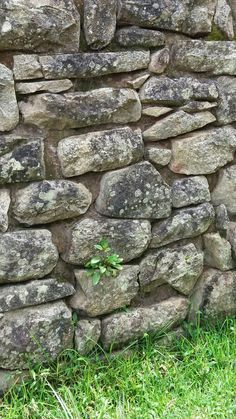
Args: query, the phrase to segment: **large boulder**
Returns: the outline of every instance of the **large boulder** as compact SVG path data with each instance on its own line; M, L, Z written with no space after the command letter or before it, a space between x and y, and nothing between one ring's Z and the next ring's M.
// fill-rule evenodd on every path
M219 176L218 181L211 195L212 203L217 206L221 204L224 204L230 214L235 215L236 213L236 191L235 187L236 181L236 165L235 165L221 169Z
M116 28L117 0L87 0L83 2L84 12L84 27L85 37L88 45L93 49L100 49L104 47L110 43L115 33Z
M15 128L19 121L19 112L15 92L13 76L12 71L2 64L0 64L0 87L1 85L0 94L0 131L9 131ZM0 43L1 41L1 30L0 32ZM0 18L1 16L1 8L0 10Z

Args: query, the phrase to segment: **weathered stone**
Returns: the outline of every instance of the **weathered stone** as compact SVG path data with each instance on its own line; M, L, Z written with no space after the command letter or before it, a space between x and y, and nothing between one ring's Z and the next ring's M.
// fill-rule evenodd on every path
M218 182L211 195L211 198L214 205L218 205L223 204L225 205L230 214L235 215L236 213L236 191L235 187L236 183L236 164L227 168L221 170L219 175Z
M75 332L75 348L81 355L85 355L89 353L94 348L98 341L100 337L101 331L101 321L98 319L83 319L78 321Z
M168 219L153 225L152 234L152 239L150 243L151 248L161 247L162 246L179 240L188 238L192 237L196 237L206 231L214 220L214 211L213 206L209 203L204 203L192 208L183 209L175 211L173 215Z
M163 46L165 43L165 35L161 32L153 30L146 29L135 26L129 27L124 27L120 29L116 32L116 36L115 38L117 42L121 45L125 47L129 47L138 46L150 48L154 47Z
M97 132L92 132L85 134L67 138L60 141L58 147L58 156L61 164L62 172L65 177L70 177L77 176L90 171L97 172L119 168L138 161L142 158L144 152L143 147L142 135L140 130L133 131L130 127L127 127L110 130Z
M148 218L157 219L169 216L171 211L171 199L170 188L164 181L158 171L148 162L141 162L126 168L105 174L101 181L100 192L96 202L96 208L101 214L113 217L122 218Z
M216 102L211 102L203 101L205 102L196 101L192 101L188 103L180 108L180 109L185 111L186 112L193 113L203 111L214 108L218 106L218 103Z
M91 277L89 277L86 270L75 270L76 284L76 292L70 299L70 306L77 311L81 311L87 315L93 317L107 313L109 313L119 308L129 305L132 299L137 295L139 288L138 280L139 266L133 265L127 266L126 264L116 277L103 277L97 285L94 285Z
M150 147L145 150L145 156L150 162L158 165L163 166L167 165L170 161L171 157L171 150L165 148L155 147Z
M227 239L230 243L231 245L234 258L236 258L236 223L234 222L230 222L227 229Z
M33 183L28 186L17 191L15 195L13 210L15 217L18 221L28 225L49 223L54 221L76 217L86 212L92 201L92 196L88 189L82 184L64 180L60 180L48 181L46 180L42 182Z
M71 316L71 312L64 302L55 302L53 303L27 308L10 312L0 315L0 367L10 369L23 368L27 368L29 364L29 360L36 362L44 362L50 358L54 360L62 350L73 347L73 329Z
M216 5L216 9L214 17L214 22L215 24L218 28L227 38L228 39L232 40L234 37L234 33L233 20L232 11L230 6L226 0L217 0Z
M0 396L1 396L10 389L14 387L15 389L17 384L21 384L24 380L24 379L28 378L28 371L24 370L25 371L13 371L4 369L0 369Z
M64 79L66 80L62 80L40 81L31 82L17 83L16 86L16 91L20 94L31 94L37 92L44 92L57 93L69 90L73 85L73 83L68 79Z
M58 253L56 248L52 241L50 231L41 229L43 230L21 230L13 232L1 234L0 247L0 258L1 262L0 269L0 283L19 282L27 280L40 278L50 273L56 264L58 259Z
M143 337L144 333L151 332L158 332L170 329L181 323L185 318L187 314L189 305L186 298L178 296L179 297L173 297L161 302L148 307L133 308L126 312L114 314L112 314L102 319L102 329L101 340L104 348L109 349L110 347L115 348L127 343L131 340Z
M172 205L176 208L180 208L186 206L195 204L199 204L203 202L210 201L211 199L208 182L206 177L202 176L193 176L195 177L190 177L174 180L172 187Z
M216 119L213 114L207 111L190 114L187 113L182 110L180 110L165 117L157 122L152 126L142 133L145 140L150 141L156 141L165 139L173 137L196 130L206 125L215 121Z
M174 345L181 339L186 336L186 330L182 327L180 326L175 329L166 333L164 331L164 336L159 339L158 340L155 344L156 347L167 347L173 349L173 345Z
M165 70L169 62L170 57L168 48L161 49L163 50L158 51L151 55L151 60L149 66L149 71L156 74L162 74Z
M218 232L216 233L208 233L203 236L204 244L204 260L205 264L218 269L225 271L233 269L234 265L232 257L232 252L230 243L226 239L222 238Z
M215 111L216 116L219 124L225 125L226 124L231 123L236 121L236 82L235 77L230 77L222 76L217 79L217 83L219 92L219 102L218 106Z
M20 102L20 108L24 122L33 124L42 127L62 130L66 128L76 128L107 123L121 123L134 122L139 120L141 116L141 107L137 93L130 89L101 88L87 92L80 92L60 94L51 94L47 93L32 96L25 102Z
M185 246L172 249L164 248L163 250L153 251L145 257L141 262L139 280L141 288L146 291L150 291L159 286L165 283L167 283L179 292L188 295L193 288L203 269L203 253L198 251L192 243Z
M117 0L85 0L84 3L84 27L85 37L88 45L93 49L100 49L104 47L110 43L115 33L116 26Z
M79 47L80 31L80 16L72 0L57 0L56 5L54 0L39 0L35 1L15 0L1 0L0 19L1 23L0 38L0 50L38 51L59 50L66 50L71 52L78 51Z
M132 78L126 82L128 88L129 87L135 89L139 89L150 76L149 72L138 75L137 76Z
M9 131L15 128L19 121L19 112L15 93L13 76L12 71L2 64L0 64L0 87L1 85L0 94L0 131ZM0 37L1 40L1 34ZM0 12L1 14L1 9Z
M13 58L14 65L13 66L13 72L15 80L25 80L42 78L43 76L40 63L39 60L39 56L34 54L26 55L15 55Z
M85 264L94 254L99 255L99 251L93 247L103 238L107 239L112 250L127 262L140 256L147 249L151 236L151 226L149 221L100 219L84 219L73 226L71 234L71 242L67 254L63 255L63 257L67 262L80 265Z
M191 134L189 137L172 141L172 159L170 163L170 168L173 172L187 174L187 175L194 174L207 174L216 172L221 167L233 160L236 147L236 130L230 126L219 128L217 128L205 131L201 131Z
M10 191L6 189L1 189L0 192L0 231L2 232L6 232L8 228L8 212L11 200L10 197Z
M223 204L221 204L215 208L216 218L215 223L216 221L216 227L217 229L222 231L226 231L229 225L230 221L227 210L226 206Z
M64 298L74 294L75 290L73 286L68 282L59 283L56 279L48 278L44 279L36 280L21 284L16 284L6 285L1 286L0 301L0 313L5 312L11 311L17 309L29 306L33 306L52 301Z
M168 113L174 109L166 107L150 106L143 106L142 109L142 114L145 115L156 117L158 117L167 113Z

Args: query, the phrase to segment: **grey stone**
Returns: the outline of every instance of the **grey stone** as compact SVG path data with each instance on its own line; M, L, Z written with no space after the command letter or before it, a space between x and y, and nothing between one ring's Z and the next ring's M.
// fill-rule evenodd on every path
M58 156L61 164L62 172L65 177L70 177L77 176L90 171L97 172L119 168L138 161L142 158L144 152L143 147L142 135L140 130L133 131L130 127L125 127L106 131L92 132L85 134L66 138L60 141L58 147Z
M4 313L0 317L0 339L1 343L0 350L0 367L9 369L26 368L29 366L29 361L38 362L45 362L49 359L55 359L61 351L73 347L73 329L72 325L71 312L64 302L56 302L48 304L42 305Z
M228 124L236 121L236 81L234 77L221 76L217 79L217 83L219 92L219 102L218 106L215 111L215 115L216 115L218 123L222 125Z
M226 207L224 204L220 204L215 208L216 218L215 223L216 221L216 227L217 229L222 231L226 231L229 225L230 221L228 214L228 212Z
M119 123L123 124L129 122L134 122L139 120L141 116L141 105L137 93L130 89L102 88L86 92L80 92L60 94L50 94L48 93L30 96L26 102L20 102L19 106L25 123L33 124L41 127L62 130L66 128L76 128L107 123Z
M100 49L104 47L110 43L114 35L116 27L117 0L87 0L83 2L84 10L84 27L85 37L88 45L93 49Z
M186 133L193 131L202 127L215 121L216 119L213 114L207 111L190 114L187 113L182 110L180 110L165 117L157 122L149 128L143 132L143 136L146 141L157 141L177 136Z
M145 106L145 104L142 108L142 114L145 115L156 117L158 117L165 114L170 112L171 110L172 112L172 108L165 107L151 106Z
M129 87L135 89L139 89L149 77L151 75L147 72L145 73L143 73L132 78L126 82L128 88Z
M58 180L50 181L46 180L42 182L33 183L26 187L19 190L15 193L13 211L15 217L18 221L27 225L51 223L49 222L76 217L86 212L92 201L92 196L89 190L82 184L64 180Z
M230 6L226 0L217 0L216 5L216 9L214 17L214 22L215 24L218 28L227 38L228 39L232 40L234 37L234 33L233 20L232 11Z
M129 220L97 219L97 220L88 218L74 224L71 233L71 239L68 251L63 257L69 263L81 265L87 262L93 255L99 255L99 251L93 247L103 238L107 239L112 250L116 253L126 262L138 257L145 251L148 246L151 236L151 226L149 221Z
M217 205L224 204L230 214L235 215L236 213L236 192L235 188L236 180L236 165L231 166L221 170L219 175L218 182L212 192L211 197L213 204L217 206Z
M148 218L157 219L169 216L171 211L171 195L169 186L164 181L159 173L150 162L141 162L126 168L105 174L101 181L100 192L96 202L96 207L99 213L108 216L120 218Z
M153 251L149 254L141 261L140 268L139 282L142 290L147 291L151 291L155 288L165 283L167 283L179 292L183 294L188 295L192 290L203 269L203 254L197 250L195 246L191 242L191 244L173 249L165 248L163 250Z
M38 92L44 92L57 93L69 90L73 85L73 84L68 78L64 80L39 81L30 82L18 83L16 85L16 91L20 94L30 94Z
M231 245L234 258L235 260L236 256L236 223L234 222L230 222L227 229L227 239Z
M153 30L141 28L136 26L132 26L128 27L124 27L118 30L115 37L116 41L122 46L126 47L130 47L137 46L150 48L154 47L163 46L165 43L165 35L161 32Z
M78 321L75 332L75 349L82 355L87 355L96 345L100 337L101 331L101 321L98 319L83 319Z
M204 258L205 264L212 267L220 270L225 271L233 269L234 265L232 257L232 251L230 243L225 239L218 233L208 233L203 236L204 246Z
M0 94L0 131L9 131L15 128L19 121L19 112L15 93L13 76L12 71L2 64L0 64L0 87L1 85ZM1 38L1 31L0 33L0 40ZM0 12L1 15L1 9Z
M226 127L212 129L193 133L187 138L177 139L172 141L172 158L170 164L170 169L176 173L181 173L189 175L208 174L216 172L216 171L227 163L233 160L236 147L236 130L230 126L224 126Z
M145 154L146 158L152 163L162 166L163 166L167 165L170 161L171 157L171 150L165 148L155 147L150 147L146 149Z
M10 197L10 191L6 189L1 189L0 192L0 231L2 232L6 232L8 228L8 212L11 200Z
M29 306L33 306L52 301L64 298L74 294L75 290L73 286L68 282L59 283L56 279L48 278L44 279L35 280L20 284L3 285L1 286L0 301L0 313L6 312L25 307Z
M184 112L192 113L209 110L210 109L215 108L219 105L218 104L217 102L211 102L203 101L205 102L197 101L191 101L185 105L184 105L179 109L186 111Z
M0 269L0 283L19 282L27 280L40 278L50 273L57 263L58 257L58 253L56 247L52 242L51 233L47 230L43 229L41 230L22 230L1 234L0 247L0 258L1 262Z
M150 243L151 248L161 247L162 246L179 240L188 238L192 237L196 237L206 231L214 220L214 210L213 206L209 203L204 203L195 207L183 209L175 211L171 217L163 221L153 225L152 234L152 239Z
M159 332L173 328L181 323L187 315L189 305L187 299L178 295L177 297L173 297L159 303L146 307L133 308L126 312L114 314L112 314L102 319L102 329L101 340L104 348L106 349L119 347L127 343L132 340L143 337L145 333Z
M190 177L174 180L172 187L172 203L173 207L178 208L184 207L189 205L198 204L203 202L210 201L211 199L208 182L206 177L202 176L193 176L195 177Z
M35 54L30 54L24 55L14 55L13 60L13 72L15 80L21 80L38 79L43 77L43 74L41 69L41 65L39 61L39 56Z
M168 48L165 48L161 50L156 52L151 55L151 60L149 66L149 71L156 74L162 74L165 70L169 62L170 57Z
M21 384L24 380L28 378L28 371L13 371L4 369L0 369L0 396L1 396L9 390L17 385Z
M72 0L57 0L56 5L54 0L39 0L35 1L15 0L1 0L0 19L1 23L0 38L0 50L34 51L38 52L52 50L62 51L66 49L70 52L78 51L79 47L80 33L80 16Z

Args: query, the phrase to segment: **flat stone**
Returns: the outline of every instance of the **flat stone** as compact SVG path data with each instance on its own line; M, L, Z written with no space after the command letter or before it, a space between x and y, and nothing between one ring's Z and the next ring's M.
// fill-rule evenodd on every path
M189 175L208 174L215 172L229 162L233 160L236 147L236 130L230 126L224 126L226 127L212 129L193 133L188 137L172 141L172 158L170 164L170 169L175 173L181 173Z
M159 51L156 52L151 55L151 59L148 69L149 67L149 71L155 74L161 74L165 71L170 59L169 50L168 48L164 48Z
M19 190L15 193L13 211L15 217L18 221L27 225L39 224L43 224L65 219L76 217L86 212L92 201L92 195L88 189L82 184L64 180L58 180L50 181L46 180L41 182L33 183L26 187Z
M141 162L123 169L108 173L103 175L100 186L100 192L96 202L96 207L99 213L108 216L120 218L146 218L157 219L169 216L171 211L171 199L170 188L164 181L159 173L150 162Z
M11 200L10 197L10 191L6 189L1 189L0 192L0 232L6 232L8 228L8 212Z
M215 221L217 230L226 231L229 226L230 220L229 218L227 209L225 205L223 204L219 204L221 205L216 206L215 210L216 214L216 219Z
M190 208L183 209L175 211L171 217L163 221L153 225L152 234L152 239L150 243L150 247L153 248L160 247L165 245L179 240L198 236L206 231L214 220L214 210L213 206L209 203L203 203L203 204Z
M144 151L141 130L134 131L128 127L127 127L110 130L97 132L91 132L86 134L69 137L60 141L58 147L58 156L61 164L62 172L65 177L70 177L77 176L90 171L95 172L105 171L122 167L136 162L142 158Z
M1 234L0 247L0 258L1 262L0 269L0 283L19 282L27 280L40 278L50 273L57 263L58 257L58 253L56 248L52 241L51 234L48 230L43 229L41 230L18 230L18 231Z
M211 195L212 203L217 206L217 205L224 204L230 214L235 215L236 213L236 192L235 188L236 180L236 164L227 168L221 170L219 175L218 182L213 190Z
M9 131L15 128L19 121L19 112L15 92L13 76L12 71L2 64L0 64L0 87L1 85L0 94L0 131ZM1 41L1 31L0 33L0 43ZM0 12L1 15L1 9Z
M28 82L20 83L16 83L16 91L20 94L30 94L38 92L44 92L57 93L69 90L73 85L73 83L68 79L64 79L66 80L58 80L42 81Z
M198 251L192 243L185 246L172 249L164 248L163 250L153 251L141 260L139 280L141 289L149 292L161 285L167 283L179 292L187 296L192 290L203 269L203 253Z
M13 60L13 69L14 79L17 80L21 80L38 79L43 77L43 75L40 62L39 61L39 56L35 54L25 54L21 55L14 55Z
M133 265L127 266L126 264L116 277L103 277L97 285L94 285L86 270L75 270L76 284L76 293L70 299L69 303L72 308L79 312L82 312L89 316L94 317L105 314L126 306L130 304L131 300L137 295L139 288L138 280L139 266Z
M20 102L19 105L25 123L33 124L40 127L62 130L66 128L77 128L81 127L112 123L119 123L124 124L128 122L134 122L139 120L141 116L141 105L137 93L130 89L106 88L102 88L86 92L80 92L60 94L52 94L48 93L30 96L26 102Z
M165 44L165 35L161 32L154 30L146 29L135 26L127 26L117 30L115 38L116 40L121 46L128 47L132 47L137 46L151 48L162 46Z
M219 93L219 102L218 106L215 111L215 115L216 115L218 123L221 125L229 124L236 121L236 82L235 77L222 76L222 77L217 78L217 82Z
M153 333L165 330L165 331L178 325L184 320L187 315L189 303L187 299L181 296L173 297L159 303L146 307L133 308L127 311L110 315L102 319L102 330L101 339L103 347L106 349L119 347L127 343L132 340L143 337L144 333Z
M50 278L45 279L35 280L20 284L16 284L6 285L1 286L0 301L0 313L6 312L18 309L29 306L33 306L52 301L64 298L74 294L75 290L73 286L68 282L58 282L56 279Z
M28 368L30 359L31 362L43 363L49 359L55 359L61 351L73 347L73 329L71 316L71 312L63 301L32 307L5 313L0 316L0 339L1 343L0 350L0 367L6 369Z
M208 233L203 236L204 246L204 260L205 264L209 266L220 270L225 271L233 269L234 265L232 257L232 251L230 243L218 233Z
M87 355L96 345L100 337L101 331L101 321L98 319L81 319L83 320L79 320L76 326L75 335L75 349L82 355Z
M145 106L145 104L142 108L142 114L145 115L156 117L158 117L170 112L171 111L174 109L166 107L150 106Z
M157 122L149 128L143 132L143 136L145 140L150 141L157 141L170 138L186 133L193 131L211 123L215 121L216 119L214 115L208 111L189 114L183 111L184 110L180 110L165 117Z
M218 104L217 102L211 102L203 101L205 102L197 101L191 101L185 105L184 105L179 109L186 111L184 112L192 113L209 110L210 109L215 108L219 105Z
M170 162L171 158L171 150L165 148L155 147L150 147L145 150L145 156L150 162L161 166L165 166L166 165Z
M93 247L103 238L107 239L113 252L118 254L126 262L127 262L140 256L147 249L151 236L151 226L149 221L129 220L97 219L97 220L88 218L74 224L71 233L71 239L67 253L61 257L66 261L73 264L82 265L88 261L92 256L101 254Z
M84 12L84 31L87 44L93 49L100 49L104 47L110 43L115 34L116 24L117 4L116 0L87 0L83 2Z
M216 9L214 17L214 22L218 29L225 35L227 39L232 40L234 37L234 25L232 11L230 6L226 0L217 0L216 5Z
M206 177L202 176L195 176L193 177L188 177L180 179L175 180L172 185L172 203L173 207L178 208L184 207L190 205L199 204L203 202L210 201L211 199L208 182Z

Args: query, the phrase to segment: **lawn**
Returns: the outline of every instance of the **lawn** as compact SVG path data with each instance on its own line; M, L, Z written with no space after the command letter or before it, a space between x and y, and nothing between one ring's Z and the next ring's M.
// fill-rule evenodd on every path
M31 370L31 377L28 382L17 389L12 390L1 402L0 417L4 419L56 419L101 418L118 419L181 418L185 419L224 418L236 418L236 320L228 319L223 324L212 327L207 326L193 330L188 330L188 336L174 343L171 349L160 347L155 337L144 337L141 343L133 343L131 354L127 349L115 357L101 357L98 349L89 357L80 357L76 352L70 351L65 353L54 363L46 368L42 366L38 366Z

